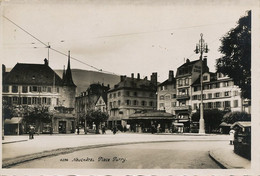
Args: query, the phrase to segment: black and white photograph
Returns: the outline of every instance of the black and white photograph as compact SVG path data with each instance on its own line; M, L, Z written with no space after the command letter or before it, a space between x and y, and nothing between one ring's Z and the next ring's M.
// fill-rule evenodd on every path
M259 31L259 1L211 0L167 0L163 1L149 0L107 0L1 0L0 5L1 10L0 25L2 77L2 109L1 131L2 137L2 166L1 173L8 175L161 175L231 175L260 174L259 167L258 130L260 126L257 93L258 63L256 58L259 51L259 43L255 42Z

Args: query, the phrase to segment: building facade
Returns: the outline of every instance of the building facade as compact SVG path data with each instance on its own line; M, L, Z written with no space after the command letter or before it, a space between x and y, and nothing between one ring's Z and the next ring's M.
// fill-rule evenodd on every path
M109 85L105 86L102 84L98 83L94 83L89 86L87 90L81 93L79 97L78 95L76 98L76 109L77 125L80 127L85 127L83 128L89 127L87 128L92 128L91 124L87 124L86 118L85 117L89 110L100 110L103 112L107 112L107 92L110 88L110 86Z
M13 69L9 72L6 72L4 65L3 68L3 87L2 91L3 103L7 105L12 106L12 108L18 109L18 112L27 107L44 107L48 108L48 111L53 115L52 122L47 124L42 123L37 129L39 133L69 133L73 131L74 127L75 117L74 110L76 86L73 82L70 67L70 57L68 60L68 66L66 72L65 71L62 79L49 67L47 58L44 60L44 64L33 64L17 63ZM16 132L21 134L21 130L26 131L27 126L25 125ZM21 119L22 119L23 112L15 114ZM66 111L66 116L64 112L64 111Z
M168 113L175 115L175 107L177 106L176 91L176 80L174 77L174 72L171 70L170 69L168 79L162 83L158 85L157 90L157 104L158 110L164 110Z
M108 91L108 112L109 116L108 123L108 127L111 128L114 126L121 126L125 127L127 125L128 121L130 115L138 111L149 110L155 110L157 105L156 100L157 73L152 73L151 80L148 80L146 76L144 79L140 79L140 74L137 74L137 78L134 78L134 74L132 73L131 77L121 76L120 82Z

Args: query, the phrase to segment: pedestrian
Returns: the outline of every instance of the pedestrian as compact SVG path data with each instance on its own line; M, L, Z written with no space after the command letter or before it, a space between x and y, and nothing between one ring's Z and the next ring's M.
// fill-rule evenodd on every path
M34 135L35 129L33 126L30 126L29 133L29 139L34 139Z
M117 131L117 129L115 125L113 128L113 134L115 135Z
M79 125L77 128L77 132L78 136L80 131L79 130Z
M106 127L104 126L102 126L102 134L106 134Z
M235 130L233 129L231 129L229 133L230 139L230 145L233 145L234 143Z

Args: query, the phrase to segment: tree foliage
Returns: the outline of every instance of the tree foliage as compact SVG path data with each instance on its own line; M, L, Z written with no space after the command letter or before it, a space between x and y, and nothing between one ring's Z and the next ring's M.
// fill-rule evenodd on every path
M205 126L206 130L210 133L213 130L217 129L221 123L224 115L225 113L226 112L217 109L213 109L211 110L204 110L204 118ZM200 113L199 111L195 113L194 113L191 118L192 118L192 121L197 122L199 122L200 117Z
M27 123L28 124L36 124L36 126L39 126L41 122L42 123L50 123L52 119L52 115L49 112L48 107L42 106L37 106L33 107L28 107L26 108L28 109L24 110L24 114L23 121Z
M92 109L88 111L86 115L86 120L91 123L93 123L94 122L96 126L96 133L99 133L99 127L100 123L107 121L108 117L109 117L107 113L103 112L102 112L99 110L94 110Z
M251 121L251 115L245 112L233 111L235 112L230 112L225 114L222 121L227 123L232 124L238 121Z
M229 76L229 77L233 78L235 85L238 85L241 89L243 98L251 98L251 11L248 11L248 14L245 16L240 18L237 26L229 31L221 40L221 44L219 51L224 55L218 59L216 65L217 71Z

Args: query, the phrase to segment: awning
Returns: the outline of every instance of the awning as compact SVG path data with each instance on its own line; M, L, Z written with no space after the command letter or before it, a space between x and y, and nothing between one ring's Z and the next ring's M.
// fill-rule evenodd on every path
M188 122L190 120L178 120L178 122Z
M4 124L16 124L21 123L22 117L14 117L10 119L5 119Z
M174 126L184 126L184 124L182 123L173 123Z

